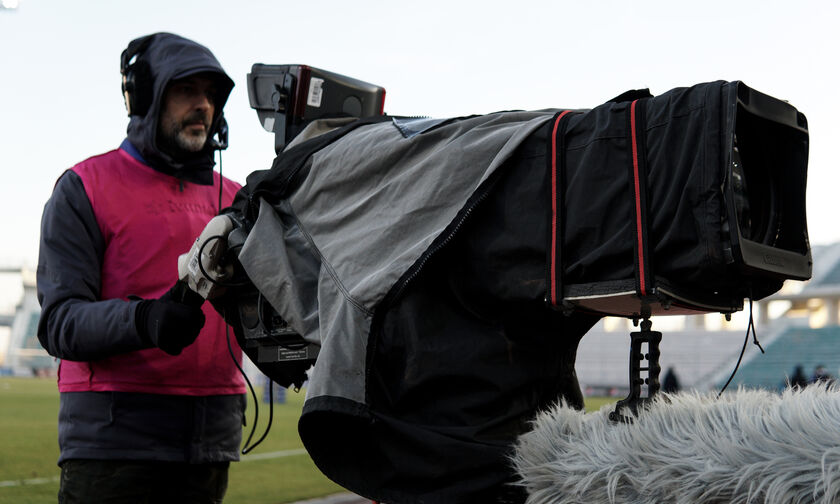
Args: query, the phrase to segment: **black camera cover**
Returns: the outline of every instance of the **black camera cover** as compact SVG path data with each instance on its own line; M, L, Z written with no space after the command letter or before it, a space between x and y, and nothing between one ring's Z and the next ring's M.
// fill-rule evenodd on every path
M508 459L514 441L538 411L561 399L578 408L584 405L573 367L578 342L603 313L642 314L740 310L745 297L761 298L779 289L784 279L810 276L810 256L804 210L808 135L803 114L738 82L713 82L675 89L654 98L644 92L630 92L593 109L506 112L436 121L384 117L362 120L302 142L280 153L271 169L252 174L229 210L249 230L238 260L256 290L288 327L310 344L320 346L299 425L302 440L319 469L340 485L371 499L404 503L503 502L516 492ZM256 363L272 376L270 363Z

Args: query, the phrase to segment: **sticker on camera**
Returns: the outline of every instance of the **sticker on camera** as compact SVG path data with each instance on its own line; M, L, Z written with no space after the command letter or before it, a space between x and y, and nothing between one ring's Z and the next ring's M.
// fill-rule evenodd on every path
M322 99L323 93L323 85L324 79L318 78L311 78L309 88L307 102L308 106L316 107L320 107Z

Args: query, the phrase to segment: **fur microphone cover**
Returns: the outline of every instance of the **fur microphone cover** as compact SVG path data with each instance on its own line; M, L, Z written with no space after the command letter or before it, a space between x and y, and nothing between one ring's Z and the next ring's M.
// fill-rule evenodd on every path
M642 409L632 424L614 423L607 418L614 405L602 408L599 412L586 414L561 404L537 416L532 430L519 438L512 461L528 493L527 504L594 503L840 503L840 391L837 387L810 386L803 389L789 389L781 394L759 390L741 389L718 398L713 394L659 394L648 409Z

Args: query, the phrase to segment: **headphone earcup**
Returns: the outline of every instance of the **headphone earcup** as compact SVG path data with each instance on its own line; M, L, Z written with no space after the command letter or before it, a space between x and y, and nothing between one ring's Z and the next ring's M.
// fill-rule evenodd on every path
M227 122L223 113L219 119L219 125L213 138L211 138L211 144L214 150L223 150L227 149L228 145L228 133L229 131ZM215 138L218 137L218 140Z
M130 66L126 73L124 84L131 115L145 116L152 102L152 78L149 63L139 58L135 63Z
M149 35L133 40L121 54L120 65L120 71L123 77L121 87L127 110L129 115L135 115L144 116L151 105L152 99L153 80L150 65L141 57L155 35Z
M133 73L128 73L123 75L121 88L127 112L130 116L136 110L135 107L133 98L135 89Z

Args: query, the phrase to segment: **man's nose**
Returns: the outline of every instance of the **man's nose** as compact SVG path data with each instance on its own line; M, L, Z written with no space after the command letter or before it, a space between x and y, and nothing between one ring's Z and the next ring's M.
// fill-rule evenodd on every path
M211 110L213 106L213 101L210 95L202 92L203 93L197 93L194 97L194 108L202 110Z

